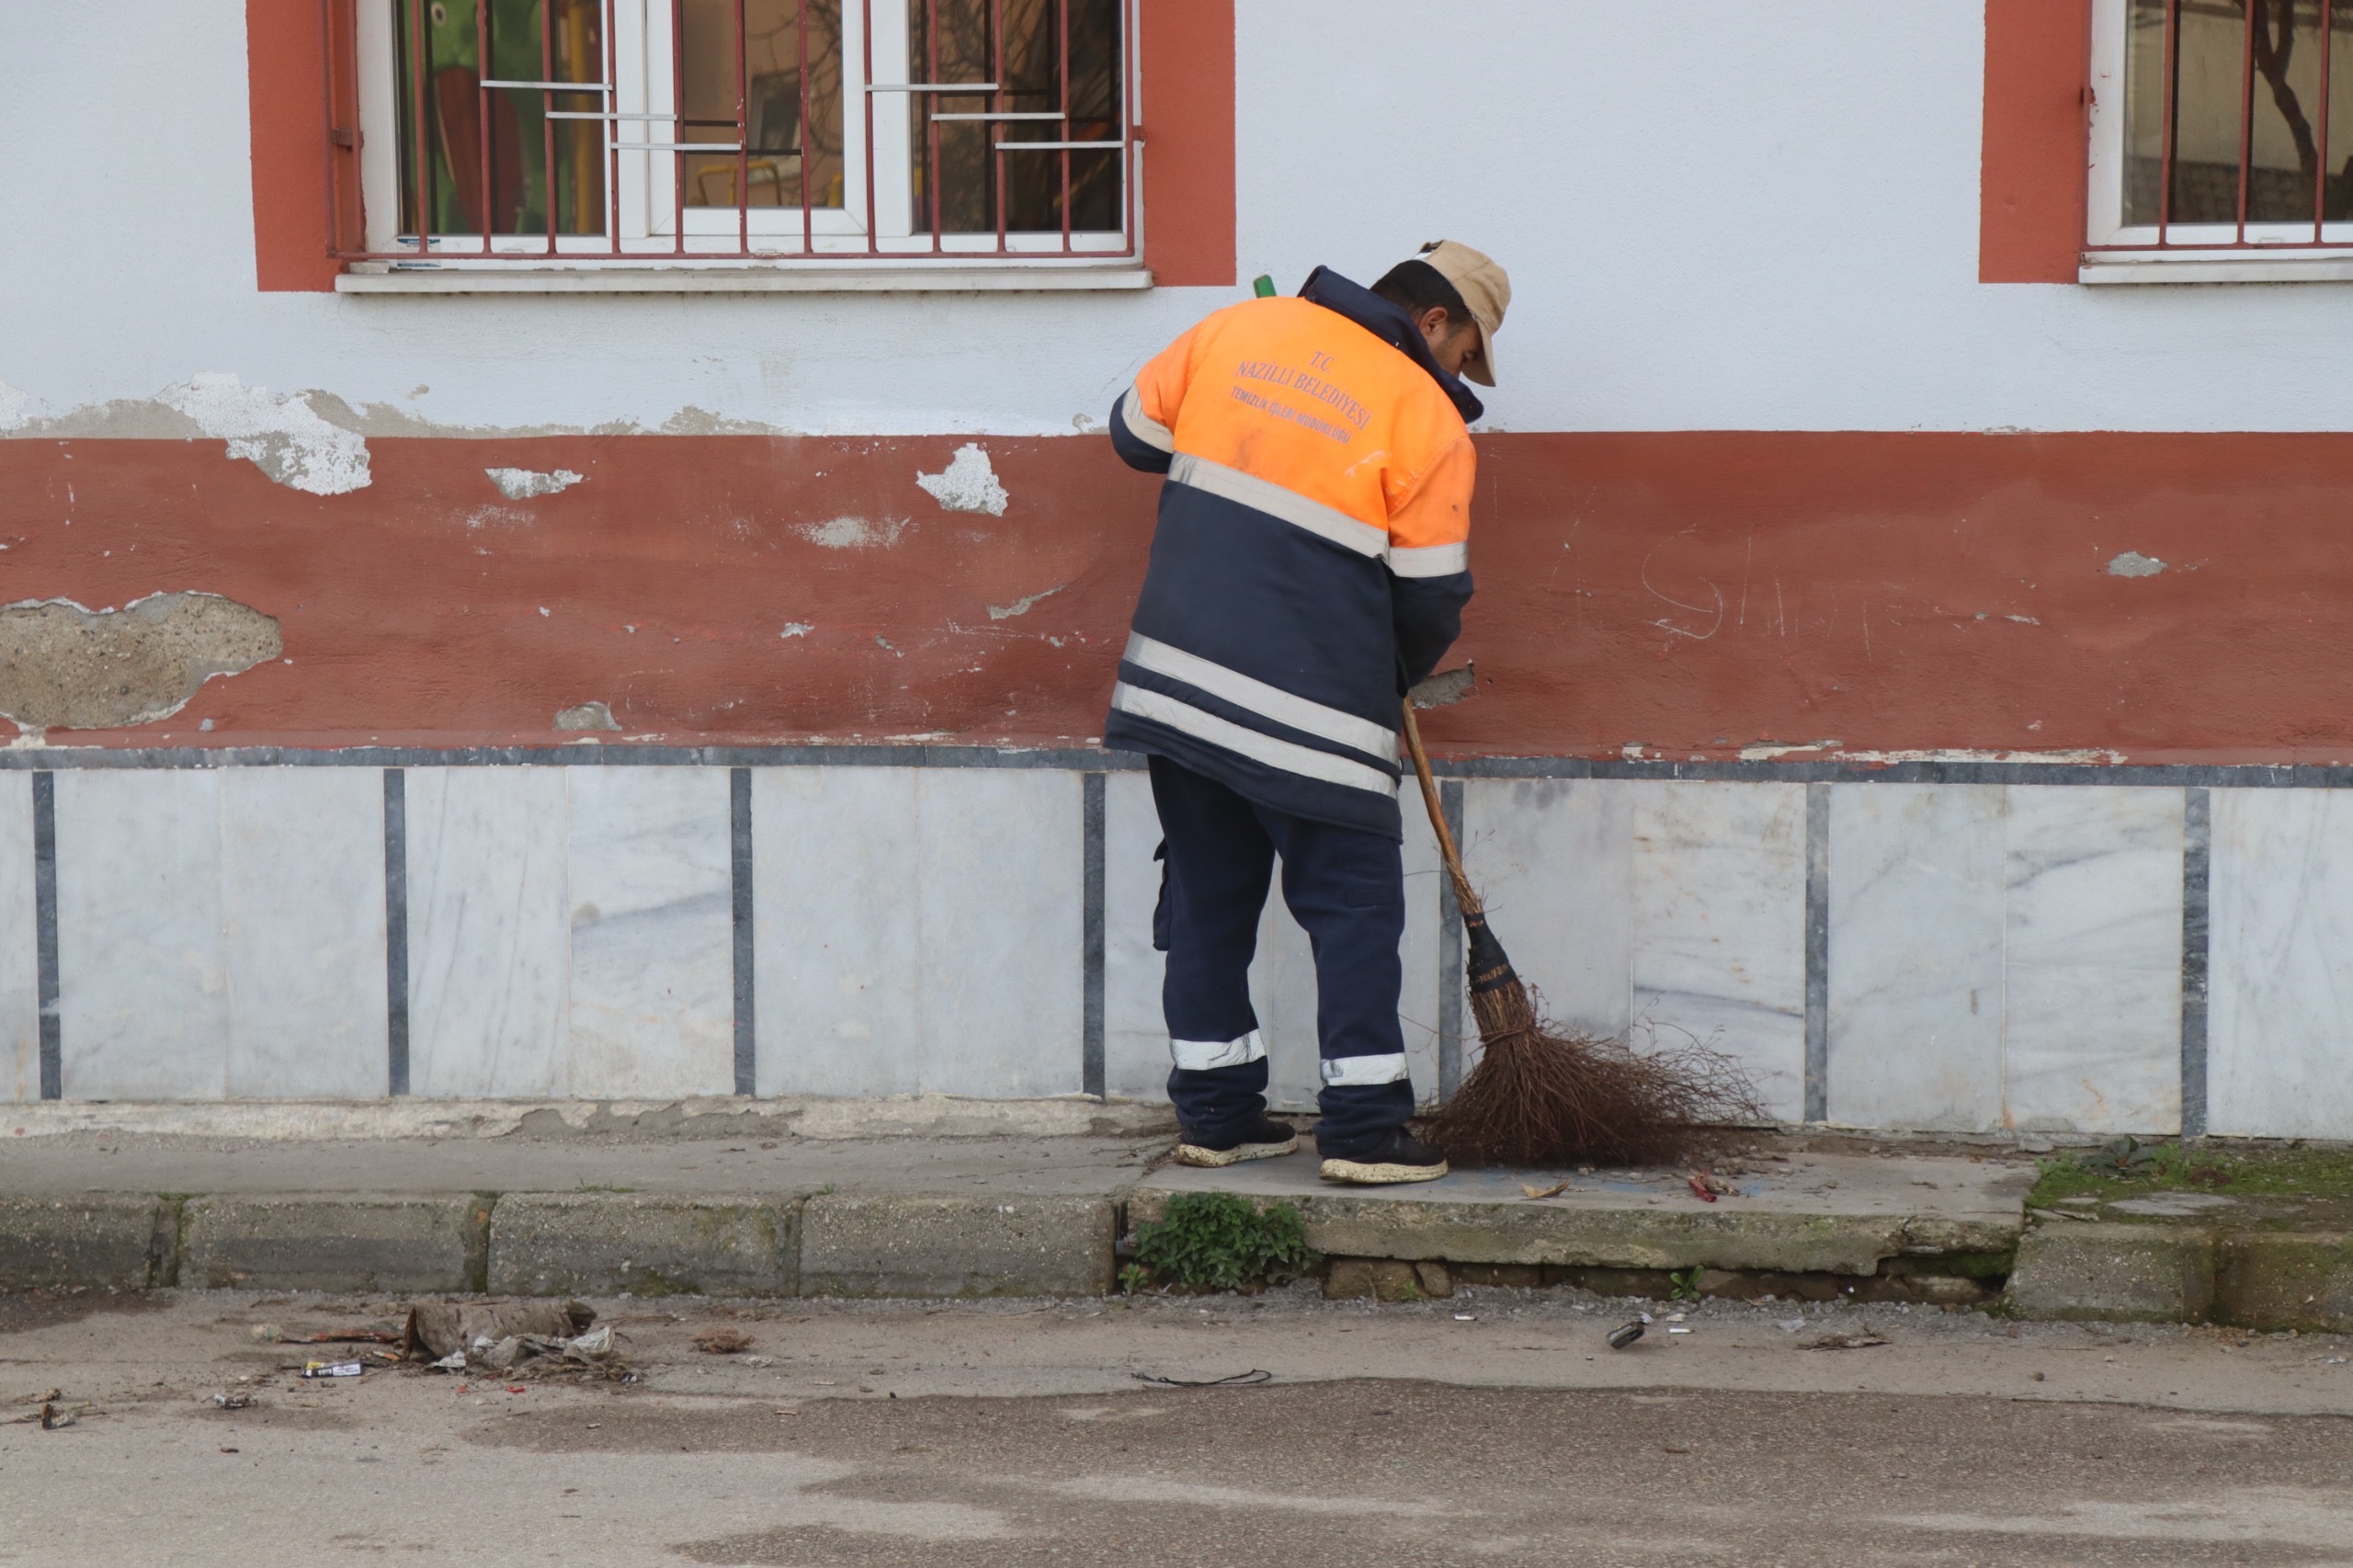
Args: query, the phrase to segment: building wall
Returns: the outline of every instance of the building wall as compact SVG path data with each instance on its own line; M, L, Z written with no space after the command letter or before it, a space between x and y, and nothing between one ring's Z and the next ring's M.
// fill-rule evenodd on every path
M1099 422L1139 363L1205 312L1325 262L1361 278L1441 233L1493 251L1517 287L1481 447L1470 698L1427 715L1432 742L1460 767L1478 870L1533 913L1505 930L1566 1015L1600 1030L1682 1029L1745 1052L1784 1112L1885 1126L2193 1127L2204 1085L2216 1131L2353 1133L2325 1084L2350 1024L2326 980L2347 686L2335 634L2353 405L2334 350L2341 287L2106 289L2000 283L2009 174L2075 111L2063 73L2016 74L2021 1L1703 3L1674 22L1602 0L1491 0L1432 28L1423 5L1239 0L1233 62L1235 283L1113 293L383 298L256 287L255 99L300 119L254 72L241 0L2 7L0 313L0 708L24 722L0 786L0 1035L20 1097L40 1093L42 974L58 992L47 1052L69 1096L667 1093L1148 1090L1160 1074L1153 960L1132 920L1150 883L1138 780L1090 747L1149 539L1153 487L1112 460ZM1262 982L1287 1094L1311 1083L1296 936L1271 912ZM1433 903L1407 941L1418 1081L1436 1092L1446 935ZM1086 774L1106 769L1103 1012L1086 1005ZM938 768L805 745L957 745L1045 767ZM645 767L545 767L553 744L663 747ZM705 747L745 749L755 869L744 883L731 763ZM151 767L81 771L80 748L170 748ZM404 779L405 839L386 851L385 746ZM751 1004L733 994L744 909L758 933ZM1220 96L1151 82L1145 121ZM291 890L272 826L305 835ZM1006 913L1035 939L1000 953Z

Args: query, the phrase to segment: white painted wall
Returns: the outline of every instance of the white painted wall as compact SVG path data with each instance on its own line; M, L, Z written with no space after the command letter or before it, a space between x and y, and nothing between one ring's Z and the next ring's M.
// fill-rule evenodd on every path
M1607 0L1479 0L1434 14L1425 0L1241 0L1239 68L1241 276L1269 270L1288 289L1319 260L1367 279L1418 242L1449 233L1492 250L1513 270L1518 292L1490 423L1498 429L2333 429L2353 425L2335 330L2353 284L2093 290L1976 283L1982 45L1979 0L1695 0L1670 9ZM56 0L0 6L0 423L25 431L115 400L147 400L207 370L283 392L313 389L448 428L659 428L688 409L767 429L842 433L1063 433L1101 414L1138 362L1234 290L1164 290L1144 296L376 299L254 291L242 5L236 0Z

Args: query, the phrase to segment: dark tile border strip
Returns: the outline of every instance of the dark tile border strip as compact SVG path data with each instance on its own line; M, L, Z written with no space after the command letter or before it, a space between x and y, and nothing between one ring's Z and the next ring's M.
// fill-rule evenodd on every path
M2204 1136L2209 1118L2208 1051L2211 832L2211 797L2207 788L2194 788L2185 790L2183 894L2182 985L2180 1057L2181 1131L2184 1137Z
M408 960L408 917L404 773L397 767L383 769L383 830L386 941L388 1095L404 1096L411 1089Z
M57 747L0 753L0 770L48 771L89 768L209 768L265 766L306 767L630 766L983 767L1098 772L1142 770L1142 757L1088 747L1028 749L971 745L830 744L696 747L620 744L553 746L296 748L292 747L151 748ZM1535 756L1434 760L1434 771L1443 778L1804 783L1911 783L2131 786L2158 788L2353 788L2353 766L2073 764L2036 762L1917 761L1881 765L1830 762L1659 762Z
M740 1096L756 1095L756 963L753 810L753 781L750 768L738 767L730 771L731 904L733 1028L733 1091Z
M1082 776L1083 890L1083 997L1082 1085L1084 1093L1100 1097L1106 1094L1107 854L1107 775L1091 770Z
M1461 907L1451 881L1442 870L1438 879L1439 892L1439 984L1438 1012L1438 1070L1439 1100L1449 1100L1460 1087L1463 1068L1462 1015L1464 1010L1463 930ZM1464 841L1465 790L1461 779L1447 779L1439 785L1441 811L1459 847Z
M34 849L40 1098L54 1100L63 1098L57 871L53 774L36 770L31 778Z
M1806 871L1803 964L1804 1014L1803 1120L1819 1123L1828 1120L1828 1018L1831 787L1822 782L1806 785Z

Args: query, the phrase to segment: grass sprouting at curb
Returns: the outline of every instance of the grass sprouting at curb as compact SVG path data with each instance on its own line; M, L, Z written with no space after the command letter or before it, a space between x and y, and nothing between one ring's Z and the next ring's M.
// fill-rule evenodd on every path
M1199 1192L1181 1194L1169 1199L1161 1219L1138 1227L1133 1262L1121 1271L1121 1283L1130 1290L1154 1284L1231 1290L1259 1283L1282 1284L1313 1267L1320 1256L1306 1244L1301 1212L1290 1203L1278 1203L1262 1210L1230 1193Z

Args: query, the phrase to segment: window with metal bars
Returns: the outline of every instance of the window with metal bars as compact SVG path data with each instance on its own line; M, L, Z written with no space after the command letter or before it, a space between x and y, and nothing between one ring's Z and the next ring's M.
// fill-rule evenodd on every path
M2092 140L2087 259L2246 259L2255 252L2353 255L2353 0L2096 0L2093 77L2087 97Z
M901 262L1117 263L1139 259L1133 0L356 0L366 247L346 257L411 266Z

